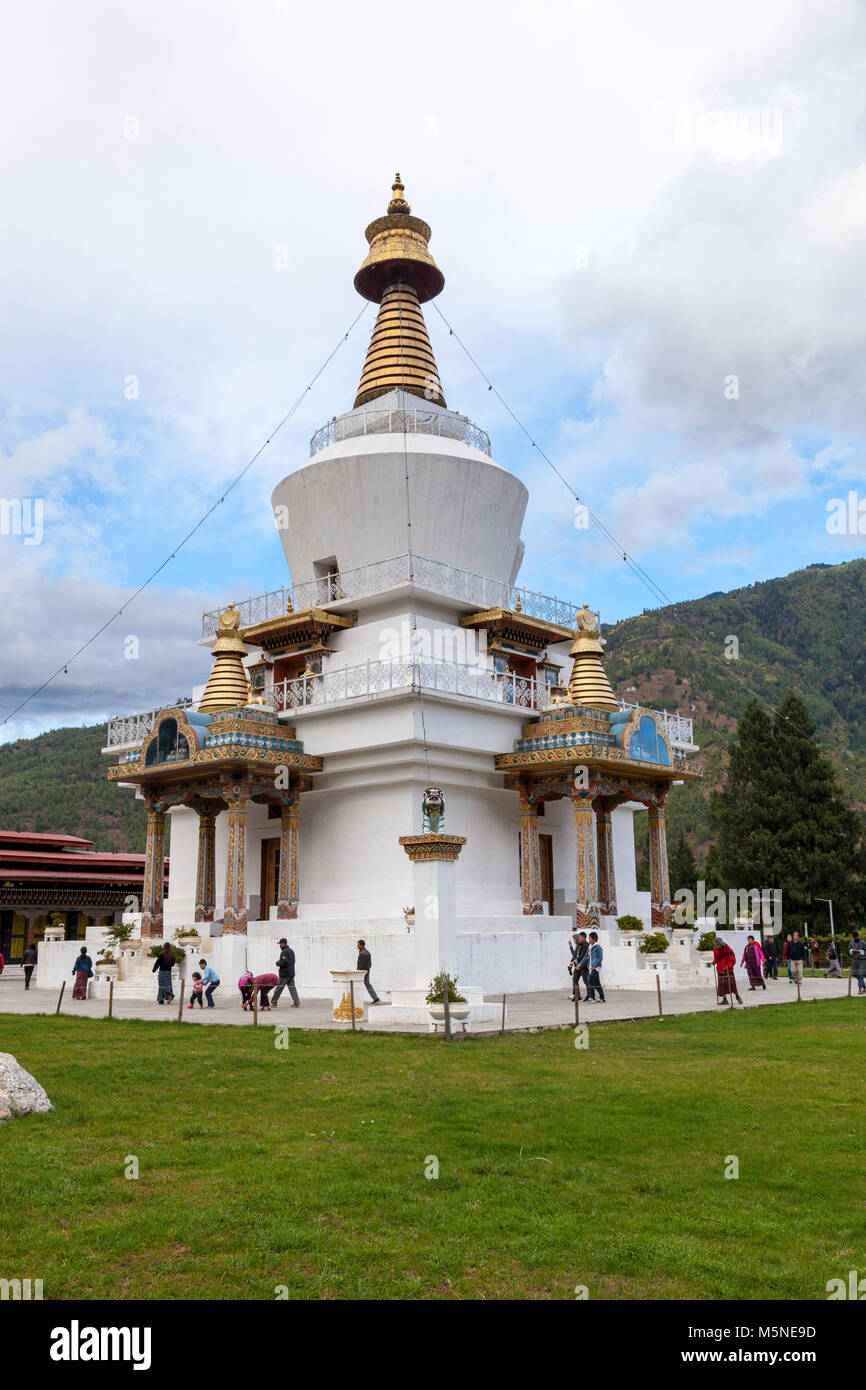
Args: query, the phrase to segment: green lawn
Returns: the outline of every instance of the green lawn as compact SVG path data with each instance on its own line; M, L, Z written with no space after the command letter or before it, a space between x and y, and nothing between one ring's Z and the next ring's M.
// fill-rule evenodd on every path
M866 1189L863 1181L864 1005L844 1000L591 1027L589 1050L576 1050L570 1029L446 1043L441 1038L293 1031L286 1051L274 1048L274 1030L0 1015L0 1050L9 1051L44 1084L57 1110L0 1125L0 1277L42 1278L45 1298L274 1298L278 1284L300 1298L573 1298L576 1285L587 1285L590 1298L824 1299L826 1280L866 1266ZM739 1157L739 1180L723 1178L727 1155ZM140 1160L138 1180L123 1177L128 1154ZM439 1179L424 1178L429 1155L439 1158Z

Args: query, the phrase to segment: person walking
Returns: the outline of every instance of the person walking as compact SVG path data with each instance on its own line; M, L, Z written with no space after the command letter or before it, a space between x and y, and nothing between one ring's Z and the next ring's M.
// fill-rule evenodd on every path
M577 936L573 934L569 941L570 959L567 968L571 978L572 994L568 997L573 1003L574 999L577 946Z
M30 943L24 950L22 957L22 963L24 971L25 985L25 990L29 990L32 974L37 962L37 952L34 945Z
M590 947L586 932L582 931L577 934L575 956L576 960L575 969L573 975L573 986L575 995L579 1002L580 998L579 984L583 983L585 990L585 1002L589 996L589 972L587 963Z
M365 972L363 982L374 1005L382 1002L372 986L370 980L370 973L372 962L371 953L367 950L364 939L359 939L357 943L358 953L357 969Z
M813 969L816 973L820 967L820 948L817 940L813 938L809 947Z
M295 954L293 950L288 944L286 937L279 940L280 952L277 963L279 982L273 995L271 1007L276 1008L280 997L284 989L288 988L292 1001L292 1007L300 1007L300 1001L295 985Z
M154 962L152 973L158 973L158 982L157 1003L161 1005L167 1001L172 1002L174 998L172 983L172 970L175 963L173 950L169 942L164 942L162 948Z
M598 934L594 931L590 931L588 941L588 949L586 955L586 966L588 974L587 996L585 1002L606 1002L600 979L600 972L603 962L603 949L598 941ZM596 1000L596 990L598 996Z
M762 968L765 958L761 945L757 942L753 935L749 935L746 944L741 961L741 965L745 966L750 983L749 987L752 992L759 986L766 991L766 984L762 972Z
M713 962L717 975L717 1003L724 1004L727 997L732 994L742 1006L743 1002L739 994L734 972L736 964L736 958L732 948L719 937L715 939Z
M799 938L799 934L796 930L788 947L788 963L792 981L798 984L802 983L804 964L808 957L807 943Z
M866 994L866 941L860 937L859 931L855 928L848 948L851 961L851 973L857 979L858 987L858 994Z
M5 967L5 960L2 951L0 951L0 974L1 976Z
M211 965L207 963L205 959L201 959L199 964L202 969L202 981L204 993L208 1008L214 1008L213 997L213 993L219 986L221 982L219 977Z
M828 968L824 973L825 977L830 977L841 978L841 968L838 951L835 941L831 941L828 947Z
M72 974L75 982L73 988L72 997L76 999L86 999L88 980L93 975L92 960L88 954L86 946L82 946L79 955L74 962Z
M765 962L764 963L764 974L767 979L771 978L777 981L778 977L778 947L774 936L771 935L765 938L764 947Z
M793 939L791 933L788 933L784 944L782 956L783 962L787 967L788 979L791 983L793 979L789 955L789 949Z

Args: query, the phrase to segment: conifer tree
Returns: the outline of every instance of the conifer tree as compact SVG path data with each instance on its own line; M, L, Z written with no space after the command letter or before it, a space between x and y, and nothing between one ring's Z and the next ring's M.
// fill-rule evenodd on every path
M833 899L839 921L848 927L862 888L861 864L863 827L860 817L846 805L832 765L816 739L815 726L802 701L789 691L771 719L754 700L749 703L740 721L723 788L711 797L710 814L716 838L709 862L724 881L717 886L746 889L781 888L785 921L788 930L814 918L817 897Z
M672 847L669 857L669 880L672 898L678 889L687 889L695 894L698 875L697 867L693 851L685 836L685 832L681 829Z

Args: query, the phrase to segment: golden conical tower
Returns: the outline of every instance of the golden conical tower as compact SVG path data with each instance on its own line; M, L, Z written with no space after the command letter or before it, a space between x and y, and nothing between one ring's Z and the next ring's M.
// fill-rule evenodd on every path
M402 389L441 406L445 406L440 380L420 305L440 293L445 280L429 251L430 226L412 215L404 196L405 188L397 172L386 214L369 224L365 234L371 250L353 280L360 295L381 305L374 328L354 405L358 407L394 389Z
M215 662L202 699L198 705L199 712L208 713L249 704L249 683L242 659L247 652L247 646L238 635L240 624L240 614L231 603L228 608L220 617L216 640L213 650Z
M574 664L568 684L568 696L571 704L602 710L614 711L620 708L609 683L602 662L602 649L596 615L585 604L577 616L575 640L570 651Z

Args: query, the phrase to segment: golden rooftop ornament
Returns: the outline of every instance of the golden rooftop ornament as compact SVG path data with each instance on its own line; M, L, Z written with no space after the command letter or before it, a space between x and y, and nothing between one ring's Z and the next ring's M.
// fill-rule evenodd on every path
M440 380L420 305L441 293L445 279L427 248L431 233L429 225L411 214L411 208L404 196L405 188L397 172L386 214L370 223L365 233L370 249L353 282L360 295L381 305L371 338L354 407L358 407L394 389L402 389L438 405L445 406Z
M569 653L575 659L568 685L568 697L572 705L602 710L614 711L619 709L619 704L609 684L602 662L602 648L597 617L585 603L577 615L575 638Z
M208 713L245 705L248 699L249 684L242 657L247 654L247 646L238 634L240 626L240 614L231 603L226 611L220 616L216 642L213 649L214 665L202 699L198 706L199 712Z

